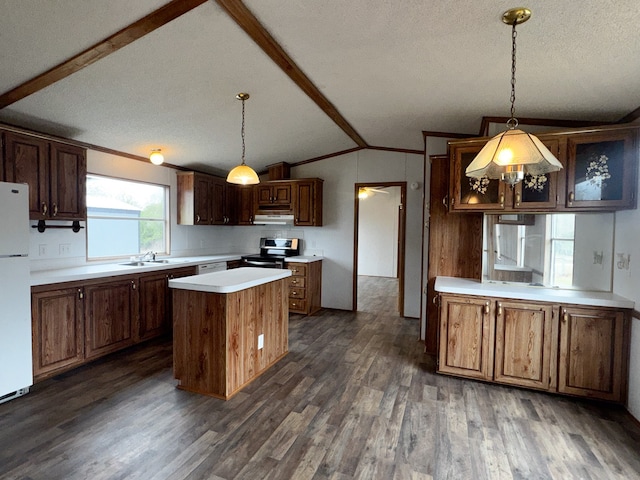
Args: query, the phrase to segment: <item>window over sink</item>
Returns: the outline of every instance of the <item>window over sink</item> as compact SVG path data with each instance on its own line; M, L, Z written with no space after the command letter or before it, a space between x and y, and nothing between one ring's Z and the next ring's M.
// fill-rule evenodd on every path
M87 207L87 258L91 260L128 257L151 251L162 254L169 253L168 194L167 186L95 175L87 175L86 193Z

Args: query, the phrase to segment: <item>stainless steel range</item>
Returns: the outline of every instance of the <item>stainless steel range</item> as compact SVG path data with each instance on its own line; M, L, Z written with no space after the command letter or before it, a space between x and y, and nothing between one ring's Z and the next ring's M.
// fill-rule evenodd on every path
M260 238L260 254L241 256L242 266L247 266L269 268L285 268L285 258L299 255L300 249L300 239L294 238Z

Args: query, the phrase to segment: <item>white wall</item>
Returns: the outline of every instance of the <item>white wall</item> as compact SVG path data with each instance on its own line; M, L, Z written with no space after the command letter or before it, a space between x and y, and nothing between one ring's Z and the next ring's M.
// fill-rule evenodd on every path
M352 293L354 227L355 183L366 183L406 181L409 186L414 181L419 183L418 189L407 188L407 220L405 254L405 317L420 317L420 287L422 236L422 205L425 192L423 180L423 155L373 150L362 150L348 154L292 168L293 178L319 177L324 179L324 227L303 229L307 247L323 249L325 259L323 267L322 306L331 308L352 309Z
M398 247L398 229L399 213L398 208L401 202L401 187L389 187L382 190L388 193L372 193L367 198L359 199L358 258L358 274L361 275L397 278Z
M613 286L614 292L634 301L636 305L635 310L640 310L640 241L640 209L616 212L615 217L615 236ZM631 347L630 363L628 409L636 419L640 420L640 319L634 318L632 322ZM620 268L618 254L631 255L631 261L628 269Z

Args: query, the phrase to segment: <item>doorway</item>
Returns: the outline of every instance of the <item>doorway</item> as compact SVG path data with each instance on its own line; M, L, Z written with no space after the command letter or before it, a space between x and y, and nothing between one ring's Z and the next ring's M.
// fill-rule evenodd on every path
M404 278L405 262L406 182L381 182L377 183L355 183L353 289L353 310L376 312L383 312L404 316Z

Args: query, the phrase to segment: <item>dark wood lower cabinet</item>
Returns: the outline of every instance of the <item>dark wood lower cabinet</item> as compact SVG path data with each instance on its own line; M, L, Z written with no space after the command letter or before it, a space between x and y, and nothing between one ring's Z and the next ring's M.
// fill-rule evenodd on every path
M565 393L613 401L625 400L621 395L626 392L627 384L630 323L623 312L607 309L576 307L563 307L560 325L560 355L558 391Z
M139 342L168 333L171 329L171 298L167 279L195 275L195 267L184 267L176 269L83 282L72 282L59 285L54 284L32 287L33 368L35 381L46 378Z
M453 375L547 391L622 403L626 402L629 353L630 311L611 308L558 305L544 302L523 301L476 296L440 294L440 339L438 357L438 372Z
M84 333L83 288L63 288L54 290L34 291L31 304L33 324L32 329L33 373L36 378L45 376L50 372L71 368L84 362Z
M87 359L94 358L115 351L133 344L133 329L136 317L137 297L136 293L138 278L125 278L112 281L89 285L85 286L85 355Z

